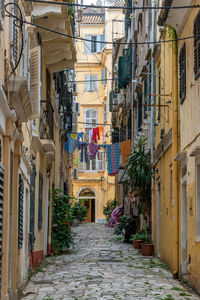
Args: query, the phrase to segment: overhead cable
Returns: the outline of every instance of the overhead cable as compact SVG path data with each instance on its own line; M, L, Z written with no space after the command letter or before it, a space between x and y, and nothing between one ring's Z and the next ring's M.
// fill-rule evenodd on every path
M151 6L122 6L96 5L79 4L75 3L69 3L58 1L32 0L25 0L25 2L40 3L55 5L67 6L74 7L92 8L96 9L97 8L112 9L139 10L160 10L167 9L165 10L172 9L185 9L196 8L200 8L200 5L197 4L195 5L174 6Z

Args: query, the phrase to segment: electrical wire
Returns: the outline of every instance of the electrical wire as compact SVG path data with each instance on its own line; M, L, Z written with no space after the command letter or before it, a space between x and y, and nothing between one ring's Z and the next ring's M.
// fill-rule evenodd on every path
M117 45L145 45L156 44L171 43L179 41L183 41L191 39L200 38L200 35L192 35L194 36L189 36L185 37L172 39L158 41L154 41L136 42L120 42L116 41L114 42L108 41L104 41L104 44ZM61 36L70 38L74 39L78 41L86 41L96 43L101 43L102 45L102 41L96 40L97 41L93 41L93 40L80 37L71 35L64 33L48 28L44 26L38 25L32 22L29 22L25 20L23 20L23 23L29 25L39 28L46 31L54 33ZM9 17L11 16L15 18L16 20L20 21L20 19L16 16L12 15L9 13L10 14ZM12 3L8 3L6 6L10 4L14 4Z
M12 70L11 74L7 76L9 77L13 76L12 75L15 71L19 65L23 52L24 45L23 28L23 17L22 12L18 4L14 3L7 3L4 7L5 11L8 13L9 17L10 17L14 18L13 25L20 29L21 33L21 48L18 60L17 60L16 64ZM19 18L11 13L11 12L6 9L8 5L9 6L11 5L15 6L18 10L20 15L20 18ZM16 23L19 22L19 25Z
M66 6L75 7L92 8L96 9L97 8L112 9L139 10L160 10L167 9L165 10L172 9L183 9L196 8L200 8L200 5L196 4L196 5L175 6L152 6L138 6L132 7L134 6L122 6L96 5L79 4L75 3L69 3L58 1L32 0L25 0L25 2L41 3L48 4Z
M115 45L144 45L157 44L170 43L179 41L183 41L196 38L200 38L200 35L192 35L194 36L189 36L181 38L169 39L170 40L155 41L137 42L122 42L114 41L116 42L107 41L103 42L106 44ZM34 26L37 28L43 29L43 30L51 32L59 35L65 37L71 38L76 40L92 42L97 43L102 43L102 41L97 40L95 41L88 39L76 36L74 36L60 32L57 31L40 25L35 24L35 23L24 20L23 23Z

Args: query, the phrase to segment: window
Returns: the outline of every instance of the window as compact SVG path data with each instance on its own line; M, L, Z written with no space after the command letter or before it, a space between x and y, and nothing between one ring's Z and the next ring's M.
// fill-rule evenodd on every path
M179 88L179 94L181 103L183 103L184 100L186 95L186 45L184 42L184 44L181 50L180 49L179 62L179 81L180 79Z
M107 103L104 103L104 123L108 122L107 121Z
M199 12L194 22L194 27L193 31L194 37L194 67L195 79L199 79L198 78L200 75L200 14Z
M85 41L85 53L93 53L100 52L103 48L105 44L105 35L86 35L85 38L88 41ZM96 42L98 41L102 41L100 43Z
M41 172L39 172L39 193L38 202L39 200L38 205L38 229L41 230L42 228L42 221L43 207L42 209L43 203L43 177Z
M87 163L84 162L86 161L80 162L79 163L79 167L78 168L79 172L100 172L104 171L104 152L100 150L96 155L96 156L93 160L89 159ZM79 162L80 161L81 154L80 150L78 153L79 158Z
M200 242L200 162L198 162L198 164L196 166L196 240Z
M93 128L97 127L98 118L97 113L97 109L85 109L85 113L84 111L85 115L84 118L85 128Z
M142 122L142 94L138 94L138 128L139 132L141 130Z
M85 91L88 92L94 92L98 91L98 76L96 75L86 75L85 78Z

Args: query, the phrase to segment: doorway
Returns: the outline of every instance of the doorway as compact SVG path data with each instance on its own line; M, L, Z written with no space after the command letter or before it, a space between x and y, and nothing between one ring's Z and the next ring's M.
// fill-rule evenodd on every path
M182 275L186 275L187 273L187 185L185 180L181 185L181 271Z
M80 191L78 198L78 199L83 201L83 205L85 205L87 207L88 211L87 219L83 222L88 223L97 221L96 220L96 216L95 218L96 212L96 197L94 192L88 188L84 188L84 189Z
M160 198L160 182L158 182L157 185L157 256L160 257L161 255L161 215Z

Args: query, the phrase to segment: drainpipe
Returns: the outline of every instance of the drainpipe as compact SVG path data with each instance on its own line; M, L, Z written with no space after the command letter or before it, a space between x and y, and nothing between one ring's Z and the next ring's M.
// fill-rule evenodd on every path
M174 160L179 150L179 109L178 98L179 100L178 91L178 45L175 41L172 46L172 52L173 50L172 57L172 111L173 115L172 122L172 159L173 181L173 188L174 200L172 212L173 212L172 220L173 224L173 246L175 249L174 253L173 266L174 270L173 273L176 278L179 272L179 263L180 259L179 252L180 239L179 228L179 221L180 217L179 215L180 211L179 206L179 169L178 162ZM175 28L174 31L176 33Z
M155 108L152 106L151 109L151 160L153 163L153 154L155 146L155 125L154 127L155 121ZM156 16L155 9L153 9L152 12L152 38L151 36L152 41L155 41L155 34L156 20ZM151 209L152 221L153 223L154 218L153 215L154 208L153 203L154 203L153 199L154 193L154 180L152 177L152 181L151 202ZM152 78L151 94L154 95L156 94L156 76L150 75ZM151 72L152 74L156 74L155 62L153 57L152 56L151 63ZM154 232L154 224L152 223L152 240L153 242ZM151 100L152 105L154 104L155 104L155 97L153 96L152 95ZM155 7L156 5L155 0L152 0L152 6ZM152 53L153 53L155 45L154 43L152 46Z

